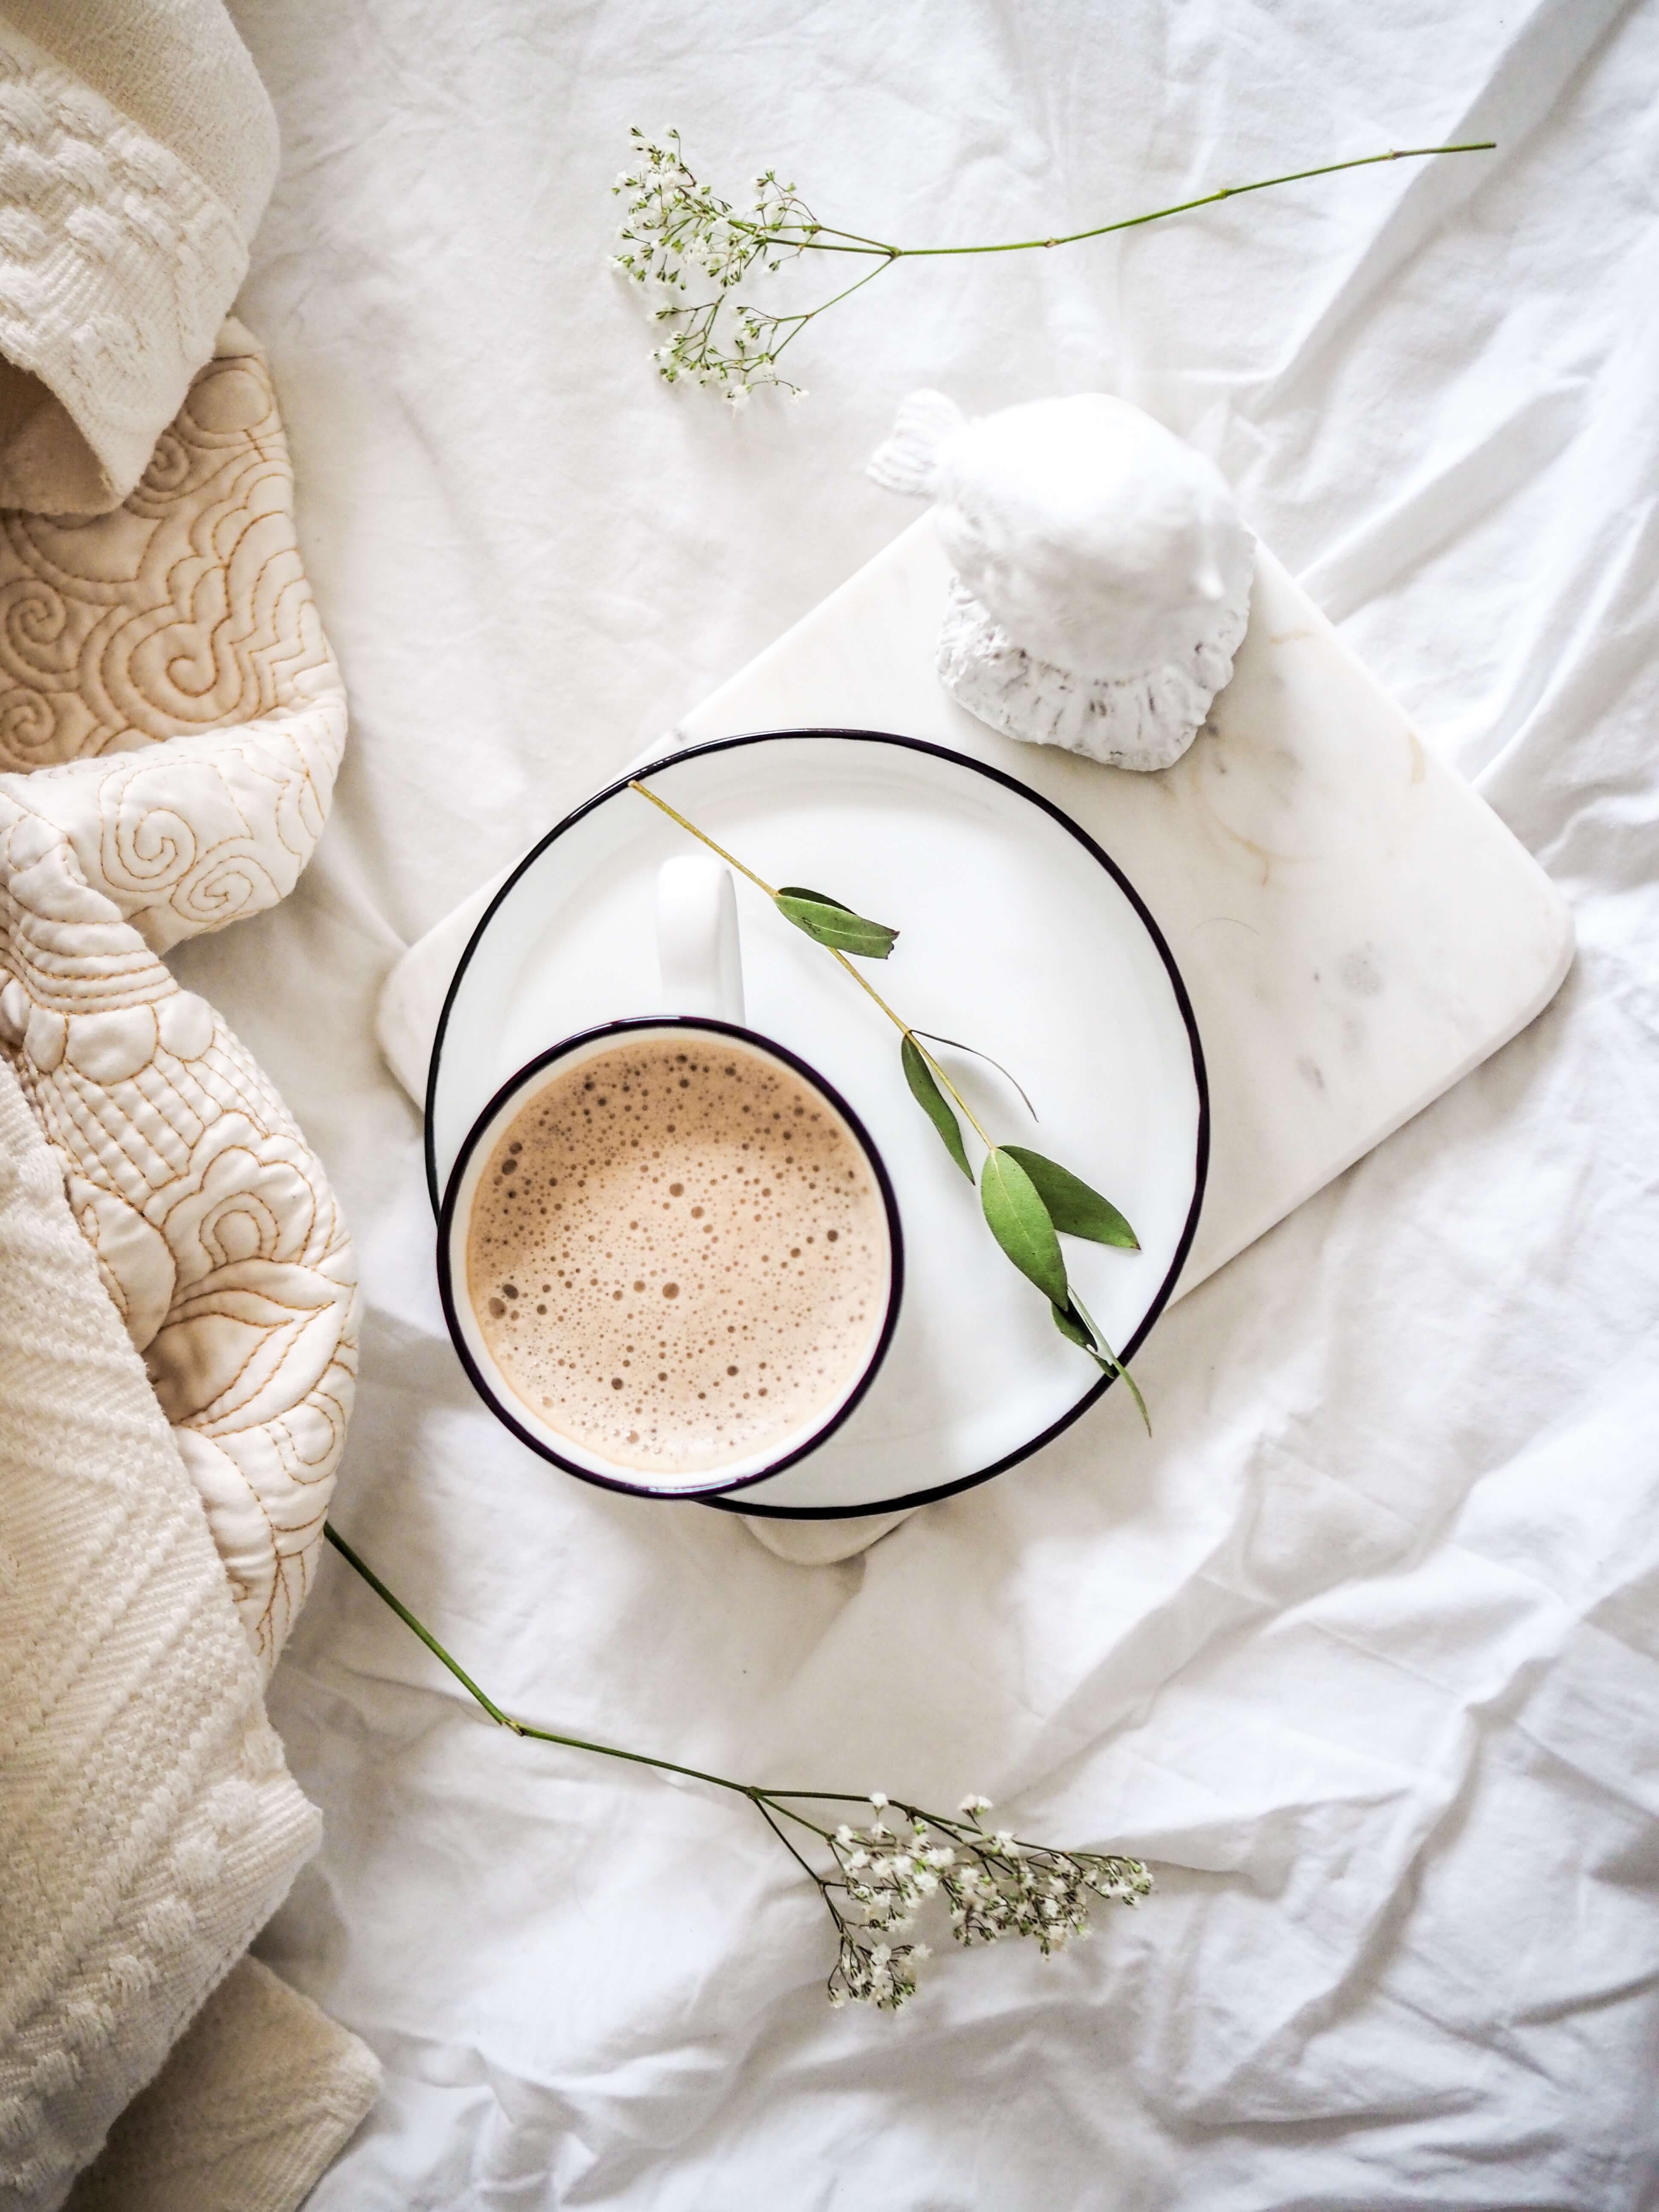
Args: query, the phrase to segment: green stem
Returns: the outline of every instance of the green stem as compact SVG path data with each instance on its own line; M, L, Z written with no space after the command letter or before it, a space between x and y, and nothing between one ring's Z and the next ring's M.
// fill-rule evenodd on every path
M832 237L851 240L867 249L871 249L894 257L902 251L889 242L878 240L836 227L814 222L811 227L814 233L825 233Z
M1066 234L987 245L915 248L883 246L878 249L891 258L923 258L998 253L1064 246L1139 227L1239 196L1367 166L1407 159L1495 149L1496 142L1485 141L1421 148L1397 149L1257 180L1237 187L1224 187L1188 201Z
M751 870L637 779L630 779L629 787L647 799L757 886L769 898L775 901L778 892Z
M761 1814L779 1840L822 1892L828 1890L826 1879L817 1871L796 1847L775 1819L769 1800L758 1796L755 1802ZM823 1835L825 1832L814 1829L814 1832Z
M817 1801L844 1804L867 1803L867 1793L780 1789L747 1784L689 1765L596 1741L546 1730L509 1715L486 1694L424 1625L380 1579L330 1522L324 1524L324 1538L476 1700L494 1722L519 1735L696 1779L747 1798L757 1807L770 1803L776 1811L824 1838L830 1832L791 1810L781 1800Z
M825 948L903 1036L909 1038L930 1068L959 1107L988 1152L994 1149L994 1144L946 1072L921 1041L919 1036L885 1000L861 973L852 966L846 956L835 948Z
M796 326L787 337L771 350L774 362L801 332L811 320L848 297L883 273L893 257L890 256L879 261L877 265L845 289L816 307L794 318Z
M755 1801L765 1793L752 1786L702 1770L606 1744L549 1731L517 1719L498 1706L449 1654L429 1631L367 1565L330 1522L325 1522L324 1536L362 1578L446 1668L495 1722L519 1735L694 1778Z
M1125 1364L1118 1358L1103 1334L1084 1304L1074 1286L1068 1284L1071 1303L1103 1354L1103 1363L1126 1383L1134 1400L1149 1437L1152 1432L1149 1413L1137 1383Z
M509 1715L492 1700L335 1528L325 1521L324 1538L469 1693L493 1721L519 1736L641 1765L702 1782L747 1799L817 1887L839 1928L847 1925L830 1893L832 1882L813 1868L779 1825L779 1817L788 1820L829 1843L832 1832L792 1809L786 1799L860 1805L869 1803L867 1793L771 1789L744 1783L679 1763L539 1728ZM931 1814L902 1801L890 1800L890 1809L905 1819L918 1820L971 1847L976 1832L955 1818ZM1026 1850L1041 1850L1049 1847L1024 1844Z
M866 257L878 255L885 258L899 258L903 249L816 222L787 222L769 229L749 220L728 214L723 219L730 228L744 234L763 246L778 246L793 252L808 250L859 253ZM672 229L665 233L662 243L678 247L679 237L695 219L689 213ZM832 238L854 242L836 246L826 242Z
M726 219L732 228L744 231L764 245L777 244L796 251L852 252L880 257L884 262L901 258L957 257L1054 248L1143 226L1237 197L1357 168L1398 161L1496 149L1496 142L1481 140L1420 148L1394 149L1217 190L1178 204L1068 234L981 245L921 248L900 246L826 225L793 225L772 231L732 216ZM790 235L794 229L806 233L804 236ZM835 245L830 239L851 241Z
M781 246L789 250L836 252L887 261L904 257L905 249L874 242L867 244L833 243L815 235L792 238L787 230L764 231L755 226L735 226L750 228L751 234L763 246Z
M902 1034L909 1037L964 1114L988 1151L995 1148L992 1141L951 1079L903 1020L840 951L832 947L824 947ZM779 895L776 890L638 779L630 779L629 787L647 799L775 902Z
M330 1523L324 1522L324 1537L379 1596L442 1663L496 1723L520 1735L526 1732L522 1724L498 1707L437 1641L435 1638L376 1575Z

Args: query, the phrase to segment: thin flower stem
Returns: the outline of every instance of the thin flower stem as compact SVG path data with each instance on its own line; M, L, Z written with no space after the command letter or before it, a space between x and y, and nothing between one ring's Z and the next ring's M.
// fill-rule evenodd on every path
M799 399L805 394L778 373L779 357L812 321L899 259L1004 254L1066 246L1152 224L1238 197L1386 162L1495 149L1495 141L1459 142L1436 146L1395 148L1223 187L1165 206L1064 234L977 244L908 247L822 222L791 185L781 186L772 171L755 180L759 197L743 216L687 169L676 131L659 147L635 129L632 135L643 166L613 187L633 193L622 236L628 248L614 264L636 283L660 283L671 301L654 313L670 331L650 357L666 382L689 380L716 389L733 407L744 405L753 390L769 385ZM807 310L780 314L765 311L733 290L758 267L770 273L805 253L851 254L873 264L860 279ZM691 270L717 286L714 297L694 302L684 298ZM720 319L728 305L737 328Z
M819 1790L796 1790L769 1786L764 1794L771 1800L792 1800L862 1804L868 1802L867 1792L852 1793L831 1792Z
M793 1821L826 1842L830 1839L831 1832L795 1811L781 1801L786 1793L767 1790L757 1792L757 1802L763 1801L778 1814ZM857 1799L838 1798L834 1802L851 1803L864 1802Z
M830 946L832 956L899 1030L916 1045L916 1048L964 1114L988 1151L995 1150L994 1143L953 1082L934 1056L927 1051L916 1034L840 951Z
M988 1151L995 1149L993 1142L944 1069L921 1043L919 1037L838 949L824 947L903 1036L911 1040L963 1112ZM646 799L775 902L780 894L769 884L638 779L630 779L629 787Z
M811 232L798 237L791 236L787 228L763 229L757 226L732 226L736 228L747 228L762 246L780 246L791 251L836 252L887 261L906 257L906 249L872 242L868 244L834 243Z
M491 1699L337 1532L325 1521L325 1538L495 1722L517 1735L652 1768L709 1784L746 1799L817 1891L836 1932L840 1952L828 1984L832 2002L855 1998L895 2010L915 1992L915 1966L927 1954L926 1946L888 1947L884 1934L906 1929L927 1889L944 1887L952 1903L954 1930L963 1943L994 1940L1007 1931L1034 1936L1046 1954L1088 1926L1085 1887L1131 1904L1152 1887L1141 1863L987 1836L975 1814L971 1826L878 1794L774 1791L675 1762L534 1727L508 1714ZM889 1809L924 1838L927 1828L952 1839L978 1868L979 1896L990 1895L990 1908L964 1920L967 1877L933 1881L933 1856L923 1851L925 1882L915 1877L916 1862L902 1855L906 1839L878 1820L871 1826L832 1832L779 1801L784 1795ZM1064 1900L1020 1917L1005 1869L1021 1856L1048 1873L1049 1887ZM820 1873L783 1827L786 1820L805 1830L829 1847L834 1871ZM837 1901L836 1892L859 1906L863 1917L852 1919ZM855 1843L860 1855L848 1856L844 1846ZM1029 1875L1022 1877L1024 1893L1033 1887ZM964 1811L985 1802L965 1799Z
M878 240L833 226L816 223L811 227L815 232L826 234L830 236L854 241L861 246L890 256L896 256L902 251L890 242Z
M776 245L794 251L854 252L866 256L878 255L886 258L902 258L904 249L818 222L787 222L767 227L730 214L722 218L729 228L745 234L763 246ZM665 242L678 245L679 238L692 223L690 215L666 234ZM833 238L857 242L834 246L826 241Z
M1398 161L1475 151L1495 150L1497 142L1485 141L1419 148L1396 149L1257 180L1236 187L1225 187L1187 201L1070 234L994 244L925 248L884 246L879 249L894 258L980 255L1057 247L1139 227L1237 197L1359 167ZM810 240L803 250L815 250Z
M895 257L890 255L878 261L877 265L850 285L816 307L794 318L796 328L774 349L774 360L800 334L811 320L848 297L883 273ZM861 252L866 249L843 249Z
M779 1840L822 1892L827 1892L828 1885L824 1877L817 1871L796 1847L778 1823L766 1799L757 1796L755 1801L757 1808ZM822 1834L823 1831L814 1831Z
M757 1801L761 1793L756 1786L663 1759L544 1729L513 1717L494 1702L329 1522L325 1522L324 1537L374 1592L433 1654L495 1723L518 1735L684 1776Z
M1069 234L980 245L929 247L904 247L821 224L789 226L768 230L733 217L726 218L732 228L743 230L763 245L775 243L803 252L854 252L880 256L885 260L992 254L1055 248L1142 226L1250 193L1361 167L1403 160L1496 149L1496 142L1484 140L1420 148L1395 149L1219 189L1189 200ZM828 243L830 237L854 242L842 246Z
M948 254L1024 254L1055 246L1082 246L1085 239L1106 239L1116 230L1138 230L1146 223L1161 223L1172 215L1188 215L1196 208L1213 208L1220 199L1243 199L1246 192L1270 192L1282 184L1304 184L1311 177L1337 177L1344 168L1375 168L1378 161L1424 161L1439 153L1496 153L1498 139L1465 139L1455 146L1393 146L1385 153L1363 153L1346 161L1324 161L1316 168L1291 168L1281 177L1256 177L1254 184L1224 184L1215 192L1203 192L1195 199L1178 199L1168 208L1152 208L1143 215L1124 215L1113 223L1097 223L1089 230L1067 230L1054 239L1006 239L996 246L891 246L882 239L866 239L857 230L838 230L830 223L784 227L774 231L728 216L729 225L768 246L779 246L815 254L880 254L884 261L937 261ZM830 246L829 238L850 240L849 246ZM790 237L790 230L804 230L806 237ZM834 307L833 299L826 299L824 307Z
M629 787L647 799L763 891L769 898L775 899L778 895L775 889L637 779L630 779Z
M1191 200L1069 234L988 246L899 249L905 258L933 258L953 255L1002 252L1062 246L1141 226L1232 198L1302 180L1384 162L1449 154L1495 149L1496 142L1469 142L1443 146L1395 149L1261 179L1237 187L1224 187Z
M419 1638L497 1723L517 1734L526 1733L523 1725L498 1707L439 1643L435 1638L374 1573L329 1522L324 1522L324 1537L412 1632Z
M784 1800L863 1805L869 1802L867 1792L786 1789L747 1784L685 1765L541 1729L509 1715L487 1695L425 1626L368 1565L331 1522L324 1522L324 1537L366 1583L432 1653L496 1723L524 1737L641 1765L704 1782L745 1797L763 1811L768 1808L827 1840L831 1832L793 1810ZM914 1816L917 1809L892 1800L896 1809ZM955 1825L933 1815L939 1827Z

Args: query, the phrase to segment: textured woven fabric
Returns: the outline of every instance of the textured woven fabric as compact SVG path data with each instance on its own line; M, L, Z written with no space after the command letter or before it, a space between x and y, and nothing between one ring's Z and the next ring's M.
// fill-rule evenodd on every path
M381 2071L365 2045L252 1957L242 1960L210 1999L179 2043L161 2075L118 2120L102 2157L76 2183L69 2212L294 2212L376 2099Z
M0 505L54 514L105 513L131 493L212 343L246 269L248 243L276 171L275 126L245 53L217 6L218 40L182 20L202 13L156 0L121 7L107 0L92 9L31 7L0 17ZM168 69L175 48L194 55L193 70ZM55 56L59 50L94 73L92 82Z
M262 1708L260 1680L198 1498L150 1387L65 1200L60 1168L42 1139L9 1066L0 1061L0 2205L50 2207L275 1906L319 1838L319 1820L291 1778Z
M279 150L276 115L249 54L220 0L5 0L3 16L176 156L228 208L243 235L251 238L266 204L276 172Z

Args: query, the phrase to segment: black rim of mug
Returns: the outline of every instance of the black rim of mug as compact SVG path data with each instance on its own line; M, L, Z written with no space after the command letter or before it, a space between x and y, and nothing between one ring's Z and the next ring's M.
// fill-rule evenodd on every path
M508 1430L538 1455L583 1480L619 1493L656 1499L709 1502L769 1480L815 1450L845 1422L866 1393L884 1362L896 1328L903 1286L903 1242L896 1195L884 1161L862 1121L832 1085L786 1046L739 1025L701 1016L658 1015L621 1018L565 1037L518 1070L501 1086L477 1117L456 1157L440 1211L437 1258L440 1297L448 1332L471 1383L489 1408ZM702 1484L665 1486L599 1472L563 1455L520 1420L479 1367L463 1331L455 1290L457 1215L469 1164L509 1105L532 1090L546 1071L584 1048L611 1038L647 1032L687 1032L729 1037L750 1050L787 1066L827 1103L848 1127L866 1160L881 1197L889 1233L890 1261L886 1307L874 1346L852 1389L803 1441L755 1473Z

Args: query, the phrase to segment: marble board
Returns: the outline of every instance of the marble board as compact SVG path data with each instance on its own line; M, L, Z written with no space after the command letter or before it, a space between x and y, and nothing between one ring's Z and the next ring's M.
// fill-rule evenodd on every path
M675 727L679 743L805 726L884 730L942 743L1004 769L1062 807L1118 861L1160 925L1189 990L1206 1054L1212 1110L1212 1158L1202 1216L1176 1294L1183 1295L1500 1048L1548 1004L1573 957L1571 913L1549 878L1474 791L1425 748L1405 717L1270 552L1259 550L1249 627L1229 683L1190 752L1170 770L1139 775L1002 738L957 708L937 682L933 659L950 569L927 515ZM494 878L411 949L391 977L380 1006L380 1038L396 1073L417 1099L450 975L501 877ZM798 1558L841 1557L880 1532L871 1523L756 1526L764 1541Z

